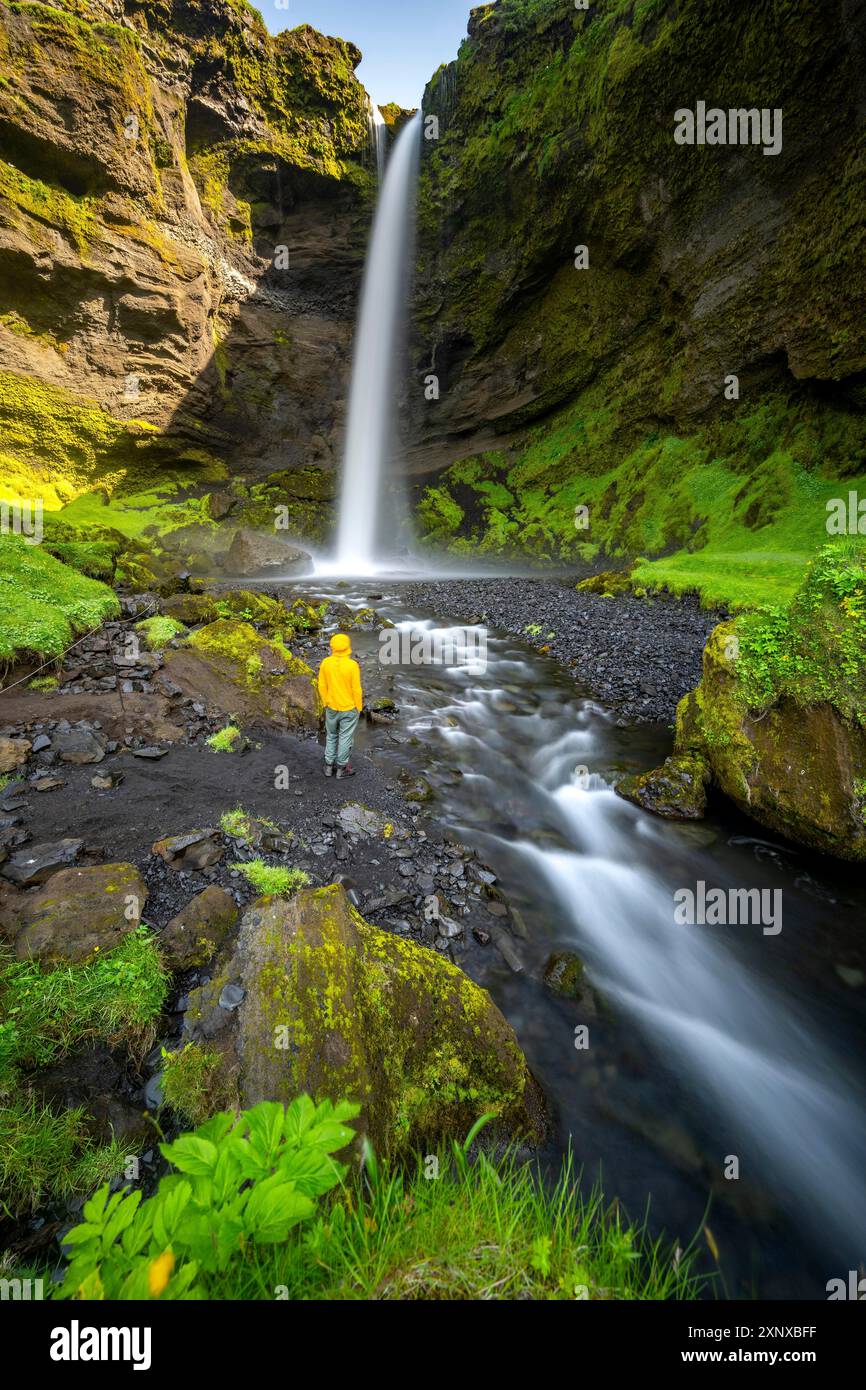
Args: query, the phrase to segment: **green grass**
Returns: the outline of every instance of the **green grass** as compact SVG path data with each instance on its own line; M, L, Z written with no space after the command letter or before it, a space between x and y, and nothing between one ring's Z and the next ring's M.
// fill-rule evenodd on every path
M235 865L246 878L255 891L261 895L270 896L288 897L310 884L311 880L306 872L298 869L267 865L261 858L245 863L239 863Z
M41 970L38 964L0 957L0 1094L10 1092L16 1085L18 1067L41 1067L69 1053L76 1044L95 1039L140 1049L149 1045L166 996L169 976L153 937L144 926L128 934L113 951L83 966Z
M44 658L58 656L79 636L120 613L116 595L104 584L81 574L50 555L41 547L27 545L20 537L0 537L0 661L11 662L28 654Z
M278 834L282 833L279 826L275 822L263 817L256 817L238 807L221 815L219 824L223 834L248 843L252 841L256 830L268 830Z
M165 1102L185 1120L196 1127L216 1111L230 1107L232 1099L230 1082L226 1075L225 1057L216 1050L191 1043L175 1051L163 1053L163 1094Z
M250 1259L210 1285L209 1297L232 1299L351 1300L644 1300L696 1298L700 1285L691 1272L691 1252L676 1261L666 1242L649 1238L645 1224L630 1223L616 1203L606 1204L600 1190L580 1196L570 1162L565 1162L556 1184L546 1185L533 1166L521 1165L512 1155L493 1161L482 1155L472 1164L459 1153L435 1155L439 1177L424 1176L433 1170L428 1155L408 1169L368 1167L366 1179L353 1176L315 1222L275 1249L257 1248Z
M0 1107L0 1210L11 1217L35 1210L47 1201L90 1192L101 1183L122 1172L130 1147L116 1140L101 1145L86 1132L83 1109L73 1108L56 1114L33 1097L20 1095Z

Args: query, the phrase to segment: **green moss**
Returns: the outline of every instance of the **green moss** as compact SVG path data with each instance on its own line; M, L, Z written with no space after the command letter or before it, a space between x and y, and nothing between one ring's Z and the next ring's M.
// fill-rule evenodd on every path
M39 546L28 545L21 537L2 537L0 541L0 660L8 663L29 654L44 658L58 656L80 635L119 613L119 605L115 594L101 582L88 578L49 555Z
M281 641L263 638L251 624L237 620L221 619L193 632L189 644L207 656L229 662L242 683L254 690L282 684L288 675L313 676L311 668L294 656Z
M141 634L148 650L158 650L165 646L176 637L182 636L187 630L184 624L166 616L155 616L136 624L135 630Z
M210 736L206 741L212 751L230 753L234 751L241 736L240 729L230 724Z
M257 893L263 896L290 897L310 883L310 876L301 869L269 865L260 859L239 863L235 865Z

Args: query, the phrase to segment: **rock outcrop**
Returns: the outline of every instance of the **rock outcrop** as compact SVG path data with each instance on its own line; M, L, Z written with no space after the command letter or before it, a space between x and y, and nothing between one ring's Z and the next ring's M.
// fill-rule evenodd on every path
M233 0L58 0L56 6L27 0L0 7L0 409L3 496L44 497L47 508L98 488L105 493L146 487L161 475L211 485L232 472L331 466L339 444L355 303L375 183L367 122L368 99L354 72L362 54L353 45L302 25L272 37L255 10Z
M498 1135L539 1140L545 1131L543 1102L511 1029L486 992L438 954L372 926L355 911L341 885L301 892L291 900L259 899L244 915L234 956L207 986L191 994L186 1026L192 1041L222 1048L227 1069L239 1075L239 1099L245 1106L266 1098L287 1101L304 1091L319 1099L337 1096L353 1098L363 1105L361 1127L381 1154L449 1136L463 1139L476 1118L490 1110L498 1114Z
M866 453L863 386L866 348L860 327L866 312L863 139L866 104L866 9L847 0L809 6L646 3L626 0L580 9L552 0L500 0L474 10L459 58L436 73L425 94L424 111L439 120L438 138L423 141L412 412L412 465L425 485L418 518L425 536L468 551L534 551L547 556L648 555L678 546L701 547L723 508L746 533L762 529L791 502L802 473L847 476ZM781 148L769 157L760 143L686 146L675 141L676 113L702 99L707 107L783 114ZM825 517L819 505L803 548L819 543ZM706 490L709 464L720 466L719 487Z

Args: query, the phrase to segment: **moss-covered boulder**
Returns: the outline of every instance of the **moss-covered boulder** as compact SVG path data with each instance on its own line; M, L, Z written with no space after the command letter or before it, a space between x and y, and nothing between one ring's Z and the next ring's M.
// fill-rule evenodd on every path
M130 864L119 863L81 868L68 868L54 874L44 888L23 897L13 948L18 959L37 959L46 964L66 963L77 965L116 946L121 939L139 925L147 897L147 886L138 869Z
M178 593L164 600L161 605L162 614L186 625L197 625L213 623L219 616L219 611L213 598L206 594Z
M314 672L305 662L293 655L283 642L263 636L249 623L233 619L219 619L191 633L187 648L166 653L166 673L183 691L204 702L212 711L235 716L238 720L281 727L316 724L319 704Z
M269 1098L286 1101L304 1091L319 1099L345 1095L362 1103L362 1128L379 1152L395 1152L415 1143L451 1136L463 1138L476 1118L489 1111L497 1113L499 1134L539 1141L545 1130L543 1101L511 1029L487 993L440 956L367 923L352 907L341 885L302 891L292 900L260 899L245 913L234 958L206 989L192 995L186 1025L194 1041L217 1036L233 1026L243 1105Z
M658 768L644 774L624 777L615 785L618 794L644 809L666 818L680 820L702 819L706 811L706 789L711 777L710 767L705 758L695 751L671 756Z
M807 846L850 860L866 859L866 543L859 540L827 545L816 556L796 597L787 610L768 609L717 625L704 648L702 682L677 707L676 752L705 758L720 790L757 821Z

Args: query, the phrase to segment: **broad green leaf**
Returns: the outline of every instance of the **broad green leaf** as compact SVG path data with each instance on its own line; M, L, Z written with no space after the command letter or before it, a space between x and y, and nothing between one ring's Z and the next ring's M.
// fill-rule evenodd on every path
M161 1144L161 1151L166 1159L181 1172L195 1176L209 1176L215 1167L218 1155L216 1144L193 1133L182 1136L172 1144Z

